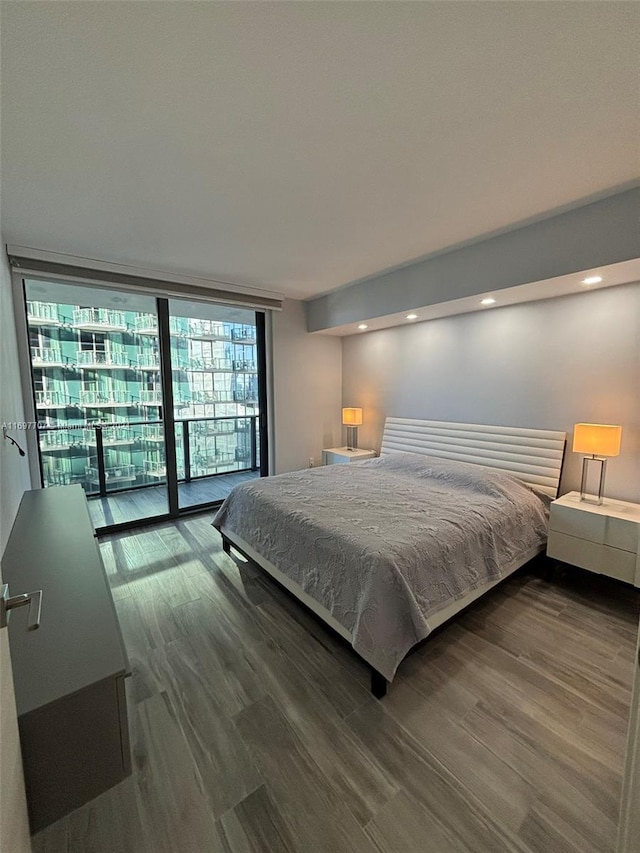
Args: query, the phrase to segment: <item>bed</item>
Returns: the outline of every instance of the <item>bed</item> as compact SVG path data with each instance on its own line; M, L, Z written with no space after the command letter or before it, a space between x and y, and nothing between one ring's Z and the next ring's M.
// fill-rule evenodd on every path
M265 570L342 637L372 667L372 693L382 698L405 654L431 632L545 549L548 523L548 503L557 496L566 440L564 432L387 417L385 424L380 457L350 465L336 465L259 479L235 487L212 522L221 534L226 552L232 547Z

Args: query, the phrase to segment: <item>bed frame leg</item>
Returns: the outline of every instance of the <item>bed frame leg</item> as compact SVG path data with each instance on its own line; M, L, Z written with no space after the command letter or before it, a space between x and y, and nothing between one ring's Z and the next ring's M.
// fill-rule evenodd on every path
M371 673L371 691L374 697L381 700L387 693L388 683L385 677L378 671L372 668Z
M231 544L229 540L222 533L222 545L224 553L225 553L229 555L231 554Z

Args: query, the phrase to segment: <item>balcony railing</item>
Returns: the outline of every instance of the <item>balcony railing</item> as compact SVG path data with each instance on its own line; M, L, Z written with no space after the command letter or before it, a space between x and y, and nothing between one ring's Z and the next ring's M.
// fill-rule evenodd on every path
M159 358L159 354L154 351L148 352L144 351L137 354L136 365L140 370L150 370L157 371L160 369Z
M233 370L237 372L257 372L257 364L255 361L251 361L233 360Z
M58 391L35 391L36 407L40 409L65 407L71 404L68 396Z
M136 443L136 437L129 426L100 426L100 432L103 446L129 446ZM86 446L93 447L98 445L98 438L95 427L94 429L84 431Z
M188 319L187 326L186 336L196 339L208 339L231 340L231 326L222 322L210 320L206 320Z
M146 476L165 479L167 474L165 461L150 460L145 460L144 465Z
M256 327L249 325L240 325L232 327L231 337L234 342L254 343L256 339Z
M127 391L121 390L80 390L80 405L84 406L101 407L120 407L124 406L129 407L135 405Z
M223 402L232 402L233 400L232 392L227 390L213 391L196 390L191 392L191 402L197 404L209 404Z
M31 325L41 325L58 326L62 324L58 313L58 306L53 303L47 303L35 301L27 301L27 309L28 323Z
M124 465L105 467L104 472L106 483L122 483L135 481L137 475L135 465L129 464ZM100 472L98 467L89 466L85 470L86 479L90 483L100 484Z
M116 368L125 369L129 367L129 362L125 349L117 350L112 348L105 351L87 350L78 350L76 356L77 365L83 368L100 369Z
M139 334L157 335L158 329L157 316L154 314L144 313L142 314L137 314L135 318L134 330Z
M56 429L41 433L40 438L40 445L43 452L51 452L63 450L68 450L75 447L83 447L83 436L82 431L78 431L63 429Z
M88 494L104 496L113 491L143 488L166 478L166 462L157 456L163 455L164 426L161 421L139 421L105 426L99 423L76 430L57 427L39 427L45 485L80 481ZM180 482L188 482L195 478L243 470L258 470L258 415L176 419L176 442L178 477ZM122 464L113 464L114 457L122 460Z
M140 402L143 406L160 406L163 404L162 393L162 389L144 389L139 392Z
M249 389L245 390L237 390L233 392L233 402L257 403L258 401L257 391L253 391Z
M31 359L33 367L62 367L66 365L66 360L63 356L60 347L31 347Z
M73 325L78 328L118 331L127 331L127 326L124 312L98 308L75 308L73 314Z
M232 434L241 429L238 425L236 419L211 419L213 420L195 421L191 422L192 437L205 436L212 436Z
M231 372L233 369L233 363L231 359L217 357L211 357L207 358L192 358L184 369L194 371L222 371Z

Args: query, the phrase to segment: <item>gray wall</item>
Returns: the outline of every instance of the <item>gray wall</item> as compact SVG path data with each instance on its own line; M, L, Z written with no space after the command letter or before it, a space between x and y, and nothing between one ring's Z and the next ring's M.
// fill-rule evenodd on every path
M385 415L527 427L561 429L571 434L574 422L614 423L623 425L622 454L608 463L607 495L640 502L640 284L636 283L539 302L464 315L343 338L343 404L364 406L364 424L360 431L360 447L379 447ZM569 444L561 487L563 492L579 487L581 456L571 453Z
M271 378L273 406L272 419L272 473L280 473L307 467L311 456L317 465L321 464L321 449L341 444L341 406L342 386L341 365L342 339L325 335L312 335L307 333L303 305L300 301L287 299L284 303L283 311L272 313L271 336L273 371Z
M23 422L24 417L17 349L12 297L10 271L5 253L2 251L0 271L0 420L2 424L14 421ZM16 448L0 438L0 555L3 552L23 491L30 488L28 457L20 457ZM18 433L10 431L26 451L26 444L24 432Z
M599 267L635 258L639 256L640 189L632 188L617 194L465 246L451 249L339 289L309 301L306 306L309 331L322 330L483 293Z
M0 848L25 853L31 851L14 695L8 633L0 630L0 756ZM0 278L0 422L23 420L20 384L17 361L10 277L6 256L1 251ZM0 438L0 556L3 552L23 491L29 487L27 458L20 457L15 448ZM28 591L11 588L12 595ZM3 577L0 567L0 582Z

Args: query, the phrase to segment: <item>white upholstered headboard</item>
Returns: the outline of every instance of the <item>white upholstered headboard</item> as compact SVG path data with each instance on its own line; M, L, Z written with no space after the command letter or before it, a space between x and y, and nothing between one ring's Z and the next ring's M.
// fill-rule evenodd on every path
M512 475L555 498L558 492L567 433L558 431L422 420L392 417L386 417L381 453L410 452L476 464Z

